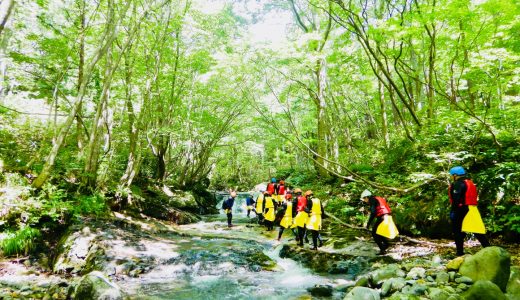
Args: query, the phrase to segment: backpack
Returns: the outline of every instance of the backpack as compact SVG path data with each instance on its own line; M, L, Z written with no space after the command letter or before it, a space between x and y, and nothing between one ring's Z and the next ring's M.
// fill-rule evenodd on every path
M222 207L220 208L224 209L227 209L227 200L224 200L222 203Z

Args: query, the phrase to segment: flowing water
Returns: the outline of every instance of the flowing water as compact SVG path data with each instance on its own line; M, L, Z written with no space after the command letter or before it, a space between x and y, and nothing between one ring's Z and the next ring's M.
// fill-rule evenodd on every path
M338 282L339 277L318 275L303 267L298 263L290 259L279 258L279 252L282 246L274 240L278 231L267 232L245 216L245 195L240 194L235 201L233 222L235 226L227 229L225 213L209 216L199 223L180 226L188 235L165 234L161 237L170 242L170 249L162 249L162 260L150 271L141 275L137 278L128 278L118 283L132 299L293 299L310 296L307 288L317 285L329 284L333 281ZM284 233L285 242L292 238L291 233ZM341 299L343 295L335 294L331 299Z

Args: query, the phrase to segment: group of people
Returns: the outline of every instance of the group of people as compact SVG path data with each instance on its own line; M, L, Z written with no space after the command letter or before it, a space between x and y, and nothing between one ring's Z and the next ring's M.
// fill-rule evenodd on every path
M315 197L310 189L304 193L300 188L293 189L286 187L284 181L277 182L276 177L272 179L255 201L251 194L246 198L247 216L250 217L250 212L255 212L260 224L265 225L269 231L273 229L276 220L280 227L277 240L280 240L285 229L291 229L299 246L303 246L303 240L308 241L307 234L312 234L313 251L323 244L319 233L322 228L322 220L326 215L321 200ZM466 232L473 232L483 247L491 245L485 235L485 229L477 209L477 190L472 180L468 178L466 172L462 166L450 168L451 183L448 190L448 194L451 205L450 217L452 224L452 229L456 246L456 256L464 255L463 245ZM366 226L368 230L375 219L371 230L372 236L380 250L378 254L384 255L390 244L389 240L399 234L391 216L391 210L385 198L373 194L368 190L364 190L361 195L360 199L370 206L370 215ZM237 192L231 192L230 196L223 204L222 208L226 210L229 227L233 226L231 209ZM469 222L476 223L467 225ZM472 219L468 221L470 215Z
M264 190L259 194L255 201L251 195L247 195L246 202L247 216L249 217L252 211L256 214L259 224L266 226L268 231L273 230L276 223L279 223L278 241L280 241L285 229L289 229L293 232L296 241L299 246L303 246L303 240L308 241L307 233L312 236L313 250L317 250L323 243L319 234L322 227L322 218L326 217L321 200L313 196L313 192L309 190L304 193L300 188L291 189L286 186L284 180L278 181L273 177ZM237 193L231 192L229 198L223 202L223 206L228 218L228 227L232 227L232 214L231 209Z

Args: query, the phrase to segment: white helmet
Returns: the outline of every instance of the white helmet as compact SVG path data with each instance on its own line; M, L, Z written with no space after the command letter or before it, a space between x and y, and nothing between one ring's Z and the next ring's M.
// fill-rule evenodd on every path
M366 197L368 197L372 196L372 193L368 190L364 190L361 195L360 200L362 200Z

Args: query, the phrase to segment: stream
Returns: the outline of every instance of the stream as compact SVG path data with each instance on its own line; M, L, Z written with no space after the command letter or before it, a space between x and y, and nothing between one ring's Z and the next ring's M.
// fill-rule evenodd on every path
M171 257L165 257L164 262L138 278L126 278L118 283L132 299L294 299L311 295L306 289L318 285L326 285L332 282L347 282L344 275L317 275L293 260L279 257L283 243L294 243L291 231L284 232L282 243L275 241L279 228L267 233L265 227L255 224L256 218L246 218L245 194L241 193L237 198L233 210L233 219L234 227L227 229L226 216L222 211L217 215L206 216L203 220L197 223L179 226L182 232L186 232L188 236L169 234L162 236L172 243ZM344 295L336 292L330 299L342 299ZM220 207L222 198L217 206Z

